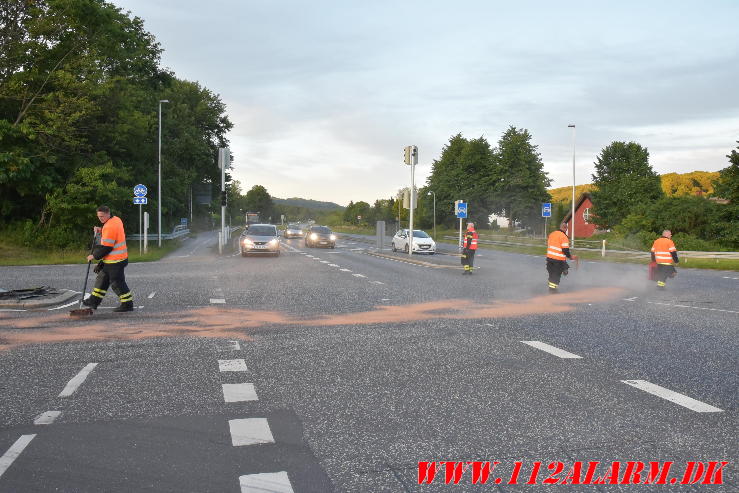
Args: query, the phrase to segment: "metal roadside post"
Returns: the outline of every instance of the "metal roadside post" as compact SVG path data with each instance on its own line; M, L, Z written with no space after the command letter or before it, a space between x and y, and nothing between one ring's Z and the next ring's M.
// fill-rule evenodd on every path
M146 255L148 251L148 239L149 217L149 213L144 211L143 218L143 245L144 255Z
M415 166L418 162L418 150L417 146L413 145L404 147L404 163L411 166L411 174L410 201L409 226L409 244L408 248L409 256L412 256L413 250L413 231L414 211L416 199L416 193L414 180Z
M143 253L142 252L142 205L146 205L148 201L146 197L148 190L146 186L142 184L137 184L133 189L134 198L133 199L134 204L139 206L139 254Z
M385 221L376 221L376 245L377 249L381 252L383 250L383 246L385 233Z
M227 240L227 236L225 223L226 205L225 174L225 170L230 167L230 152L228 147L223 148L219 148L218 159L218 165L221 170L221 230L219 234L219 254L223 254L224 245Z

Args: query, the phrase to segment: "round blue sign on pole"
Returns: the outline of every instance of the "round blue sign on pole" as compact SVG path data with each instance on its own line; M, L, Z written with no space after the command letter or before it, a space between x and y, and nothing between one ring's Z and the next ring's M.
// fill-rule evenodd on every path
M146 196L148 191L146 186L142 184L137 184L133 189L134 196L138 197L142 197Z

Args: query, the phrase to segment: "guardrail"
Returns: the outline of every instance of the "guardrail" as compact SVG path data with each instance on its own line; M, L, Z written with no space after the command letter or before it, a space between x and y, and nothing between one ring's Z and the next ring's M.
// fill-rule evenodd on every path
M687 262L690 259L716 259L739 260L739 252L716 252L694 251L679 251L679 256ZM586 247L576 246L574 250L601 252L602 257L609 254L623 257L638 258L650 258L650 251L607 249L603 246L608 243L606 243L599 248ZM510 246L538 247L545 248L547 243L542 240L527 242L521 242L494 240L480 237L477 243L484 244ZM447 235L442 238L449 240L458 240L458 236L451 236ZM586 242L582 240L577 240L578 245ZM585 243L602 243L590 240Z
M173 229L172 233L162 234L162 240L168 240L180 238L188 235L190 231L188 227L184 225L178 225ZM137 234L133 234L131 235L127 235L127 240L143 240L143 235ZM149 241L157 240L159 235L155 233L151 233L147 235Z

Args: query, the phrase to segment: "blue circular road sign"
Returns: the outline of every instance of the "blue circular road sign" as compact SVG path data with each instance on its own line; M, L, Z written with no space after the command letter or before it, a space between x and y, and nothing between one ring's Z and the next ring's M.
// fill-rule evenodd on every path
M146 196L148 191L146 186L142 184L137 184L133 189L134 196L138 197L142 197Z

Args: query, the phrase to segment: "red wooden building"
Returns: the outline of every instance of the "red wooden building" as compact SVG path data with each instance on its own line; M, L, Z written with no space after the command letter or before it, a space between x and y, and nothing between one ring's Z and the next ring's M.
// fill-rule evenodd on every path
M598 226L593 222L594 218L592 211L593 204L589 193L583 193L576 202L575 215L575 237L584 238L591 237L595 232ZM564 217L563 222L567 223L567 233L569 237L571 218L571 212L567 212L569 213Z

